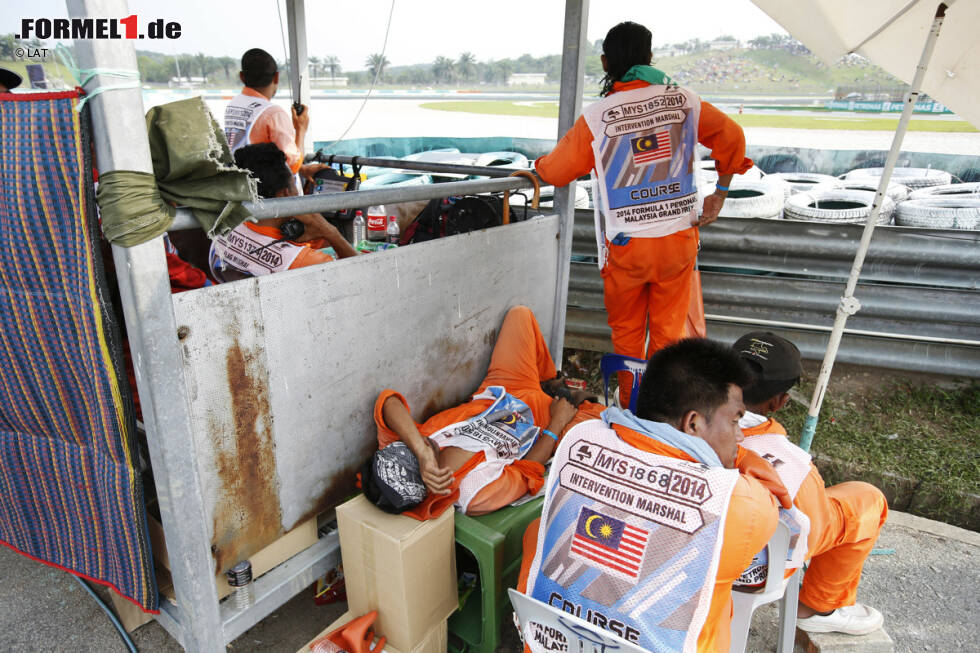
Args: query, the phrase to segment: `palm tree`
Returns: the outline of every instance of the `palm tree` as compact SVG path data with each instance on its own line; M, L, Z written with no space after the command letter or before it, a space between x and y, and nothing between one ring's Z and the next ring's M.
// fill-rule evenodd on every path
M474 54L470 52L465 52L460 55L458 62L458 69L460 77L465 80L469 80L474 76L476 67L476 58Z
M234 81L232 76L233 72L233 68L238 62L235 58L228 56L223 56L217 60L223 69L226 77L229 80Z
M444 56L438 56L433 64L432 70L437 82L451 83L454 80L456 72L456 66L452 59Z
M198 65L201 72L201 75L205 82L207 81L207 75L213 67L212 58L206 55L202 51L194 57L194 60Z
M7 59L13 59L17 43L16 37L12 34L5 34L0 37L0 57Z
M323 65L330 71L331 80L333 80L336 75L341 72L341 68L338 57L332 55L324 58L323 61Z
M510 60L504 60L494 63L492 67L494 81L504 84L507 83L513 71L513 66Z
M317 78L317 71L321 63L321 58L314 56L310 56L308 59L308 63L311 69L310 76L311 80Z
M384 69L391 63L383 54L376 53L370 55L366 61L365 64L372 79L381 79L384 73Z

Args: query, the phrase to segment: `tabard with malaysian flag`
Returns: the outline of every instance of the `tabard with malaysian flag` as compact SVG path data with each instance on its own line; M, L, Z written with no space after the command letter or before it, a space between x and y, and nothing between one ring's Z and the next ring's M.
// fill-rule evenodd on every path
M589 420L571 429L558 445L549 475L538 535L538 548L529 570L527 594L537 600L581 618L598 629L652 652L696 651L698 637L707 617L719 562L725 519L731 494L739 472L662 456L630 446L601 420ZM528 641L529 648L536 653L536 642Z
M605 240L611 240L618 234L648 238L658 238L689 228L696 217L699 206L696 181L697 139L701 103L698 95L683 87L653 85L614 93L583 109L583 117L593 137L594 170L593 175L597 242L601 268L605 259Z

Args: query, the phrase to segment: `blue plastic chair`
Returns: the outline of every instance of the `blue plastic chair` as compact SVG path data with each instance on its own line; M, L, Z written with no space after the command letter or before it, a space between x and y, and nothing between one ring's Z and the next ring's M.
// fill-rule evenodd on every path
M648 361L618 354L608 353L602 356L600 363L600 368L603 378L606 404L609 405L609 380L611 375L616 372L624 371L632 374L632 383L629 410L635 414L639 386Z

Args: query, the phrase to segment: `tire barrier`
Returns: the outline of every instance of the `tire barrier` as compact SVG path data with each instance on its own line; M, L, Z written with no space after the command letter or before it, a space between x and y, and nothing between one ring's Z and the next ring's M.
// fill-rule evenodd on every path
M812 190L824 188L834 188L840 185L840 180L830 175L816 173L798 172L790 172L786 173L776 173L767 175L766 179L776 179L788 183L793 192L806 192Z
M849 319L840 354L840 361L876 367L980 377L980 313L975 308L980 300L980 231L959 231L893 226L875 230L856 293L863 309ZM709 337L730 342L750 330L769 329L794 341L808 359L820 360L863 228L860 224L822 223L787 220L723 219L700 231L701 249L698 257ZM595 262L597 255L592 211L577 210L575 220L566 327L566 346L612 352L602 292L603 283Z
M980 199L954 198L937 196L923 199L911 199L899 204L895 216L896 224L901 226L922 227L934 229L951 229L974 230L980 229Z
M722 208L719 217L724 218L758 218L777 219L781 217L786 195L785 184L777 181L769 181L768 178L754 181L750 180L744 180L737 176L733 180ZM714 192L714 185L707 184L700 187L699 194L703 204L703 197Z
M711 159L705 159L697 162L699 181L700 184L712 184L716 182L719 176L715 169L715 162ZM765 173L754 164L751 168L741 175L736 175L734 179L739 179L751 181L756 181L761 179Z
M890 198L897 203L910 198L910 189L903 184L890 181L886 191L886 196ZM878 189L878 185L870 181L851 180L851 181L841 181L841 188L850 190L867 191L876 193Z
M912 192L907 199L924 199L936 197L954 198L961 199L980 199L980 183L976 182L964 183L952 184L922 188Z
M928 168L896 167L893 171L891 179L896 182L906 185L913 190L934 186L947 185L951 183L952 177L950 173L942 170ZM883 170L880 166L870 168L861 168L849 171L843 178L847 181L867 181L868 177L880 180Z
M832 189L819 189L795 194L787 200L784 213L784 218L813 222L821 222L843 224L863 223L867 221L875 196L874 192L858 190ZM895 202L886 196L875 224L890 224L895 206Z

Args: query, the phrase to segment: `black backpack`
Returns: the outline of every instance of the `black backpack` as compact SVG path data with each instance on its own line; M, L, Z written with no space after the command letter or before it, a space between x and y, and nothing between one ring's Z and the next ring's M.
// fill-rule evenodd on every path
M402 244L422 242L445 236L454 235L501 225L502 199L497 196L465 196L431 200L407 229L402 238Z

